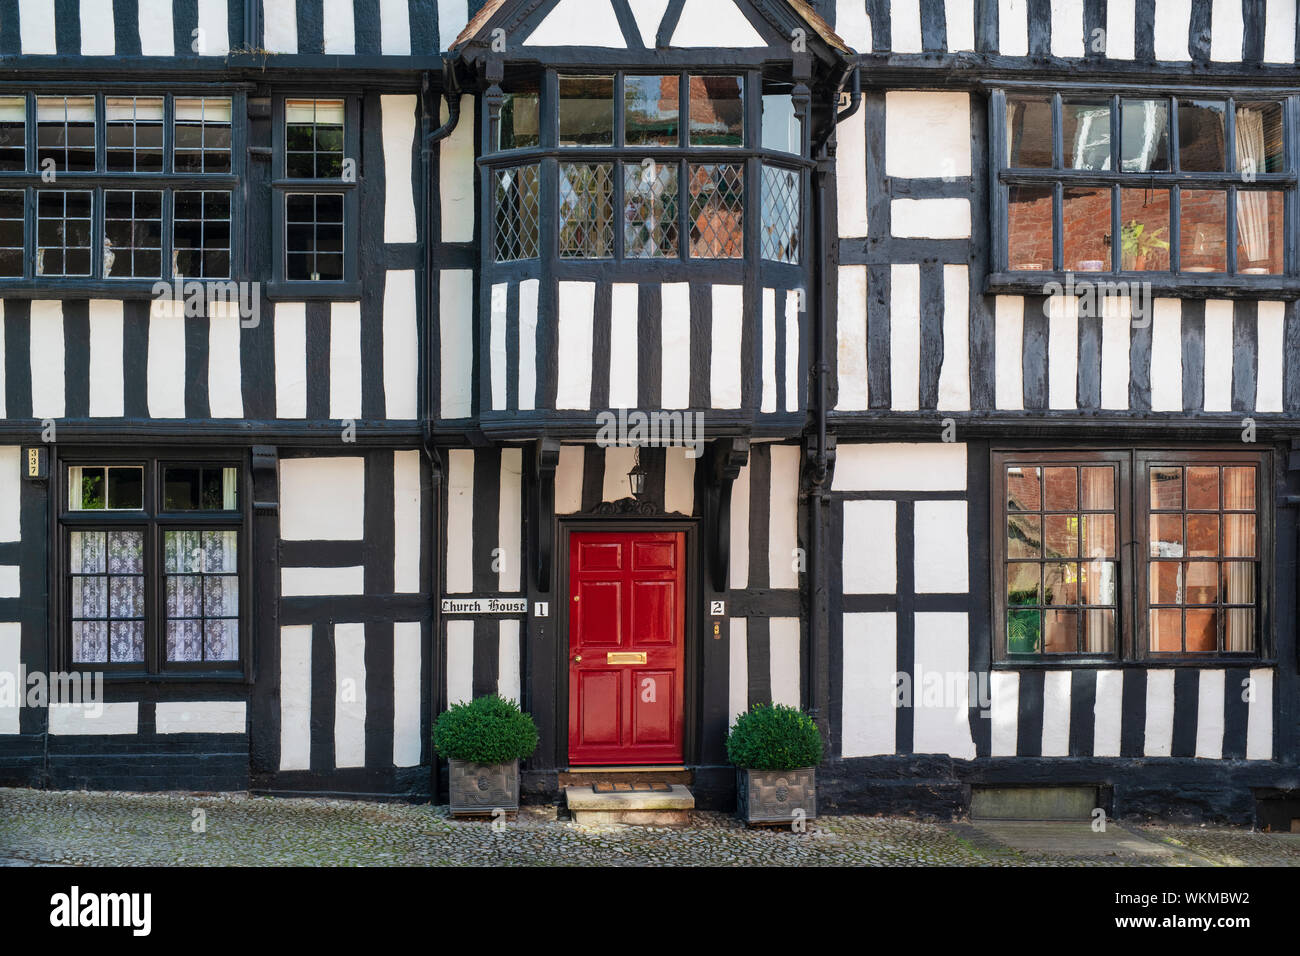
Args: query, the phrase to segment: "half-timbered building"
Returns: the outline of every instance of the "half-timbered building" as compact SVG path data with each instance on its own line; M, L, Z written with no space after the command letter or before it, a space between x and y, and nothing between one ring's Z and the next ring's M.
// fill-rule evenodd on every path
M1290 0L0 0L0 689L0 782L31 786L436 797L446 780L430 744L431 721L451 703L494 692L522 701L542 739L523 769L525 799L551 801L584 773L648 767L688 783L699 807L730 807L736 785L722 745L735 715L769 700L809 709L829 744L819 775L822 808L961 813L981 788L1081 787L1112 813L1185 813L1243 821L1300 817L1296 547L1300 496L1299 24ZM94 707L66 703L76 675L93 675Z

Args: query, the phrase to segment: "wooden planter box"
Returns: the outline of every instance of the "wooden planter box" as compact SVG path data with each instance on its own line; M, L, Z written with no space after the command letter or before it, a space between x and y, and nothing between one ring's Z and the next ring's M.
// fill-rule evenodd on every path
M495 810L517 811L519 807L519 760L504 764L483 764L451 759L449 763L449 796L450 810L453 815L489 815Z
M798 811L803 810L802 820L810 820L816 817L815 767L787 771L766 771L737 769L737 816L748 824L790 824L795 821Z

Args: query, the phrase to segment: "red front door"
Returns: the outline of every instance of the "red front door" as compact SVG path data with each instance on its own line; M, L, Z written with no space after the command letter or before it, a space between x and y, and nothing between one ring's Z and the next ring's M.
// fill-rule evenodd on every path
M685 533L603 533L572 533L569 558L569 763L573 765L621 765L679 763L683 761L683 683L685 600Z

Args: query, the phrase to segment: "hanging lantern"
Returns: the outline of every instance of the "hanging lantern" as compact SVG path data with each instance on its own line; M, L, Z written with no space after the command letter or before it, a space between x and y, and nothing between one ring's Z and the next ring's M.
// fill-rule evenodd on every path
M638 447L633 468L628 472L628 479L631 492L634 498L640 500L645 492L648 472L640 463L640 451Z

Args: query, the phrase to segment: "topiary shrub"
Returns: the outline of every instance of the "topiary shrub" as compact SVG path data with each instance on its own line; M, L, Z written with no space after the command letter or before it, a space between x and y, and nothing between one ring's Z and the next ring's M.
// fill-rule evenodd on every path
M526 758L534 752L538 744L538 734L533 720L529 714L522 712L516 702L496 695L478 697L471 702L455 704L437 718L434 729L434 745L440 757L482 764L503 764Z
M745 769L767 771L782 771L814 767L822 761L823 748L821 736L812 718L797 708L776 704L757 706L739 716L727 735L726 748L729 760L735 765Z

